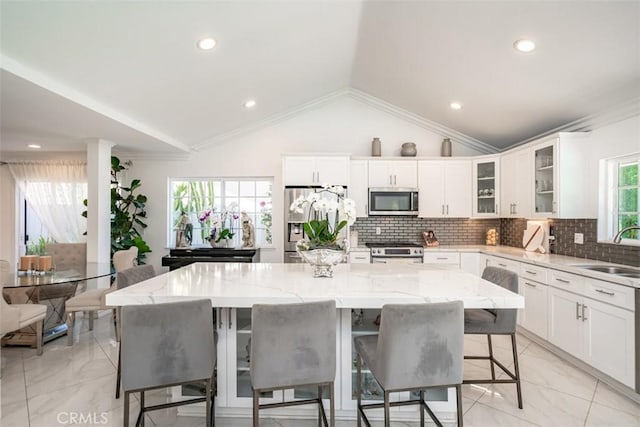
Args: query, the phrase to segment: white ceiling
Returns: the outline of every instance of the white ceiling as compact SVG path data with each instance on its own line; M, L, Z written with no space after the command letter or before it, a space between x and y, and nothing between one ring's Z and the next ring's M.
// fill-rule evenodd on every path
M104 138L129 151L181 152L213 143L223 137L349 86L500 149L568 123L640 97L640 2L536 2L328 1L184 2L1 2L1 151L23 151L27 142L36 142L51 150L77 149L89 139ZM514 40L524 37L535 39L538 48L533 54L519 54L512 47ZM197 39L211 35L219 42L215 49L206 53L195 48ZM244 110L243 102L253 97L259 103L253 110ZM465 106L456 113L447 107L455 99Z

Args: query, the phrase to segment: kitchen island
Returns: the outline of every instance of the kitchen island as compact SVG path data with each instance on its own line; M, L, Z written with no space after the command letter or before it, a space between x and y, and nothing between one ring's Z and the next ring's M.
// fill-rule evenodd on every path
M352 344L354 335L377 332L376 317L382 305L390 303L400 304L462 300L466 308L524 308L524 298L458 268L428 265L340 264L334 268L334 278L313 278L311 266L304 264L195 263L107 295L107 304L116 306L159 303L202 298L210 299L215 310L216 328L218 335L217 414L221 416L251 416L250 408L252 404L248 360L251 331L251 306L257 303L290 303L334 299L339 312L336 325L337 341L336 416L343 419L353 419L355 415L355 371ZM427 398L443 421L453 420L455 413L455 392L444 389L430 391ZM314 418L318 411L312 405L269 411L275 416ZM307 398L313 390L297 389L263 395L264 403L294 398ZM365 381L365 399L374 400L382 398L373 379L368 376ZM398 407L393 419L417 419L417 409L409 407ZM200 393L197 388L174 388L175 397ZM191 406L180 407L180 414L203 414L204 409Z

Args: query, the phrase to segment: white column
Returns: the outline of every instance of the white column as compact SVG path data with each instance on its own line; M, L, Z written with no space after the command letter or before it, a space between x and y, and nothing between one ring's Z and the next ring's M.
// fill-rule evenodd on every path
M97 139L88 141L87 146L88 201L87 218L87 262L110 262L110 182L111 160L111 148L114 144L105 140Z

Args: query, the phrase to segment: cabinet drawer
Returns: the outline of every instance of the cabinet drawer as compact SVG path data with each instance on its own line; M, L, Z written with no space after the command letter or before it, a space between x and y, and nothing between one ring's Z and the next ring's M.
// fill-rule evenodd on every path
M361 251L358 251L354 252L349 252L349 263L370 263L370 252Z
M542 283L547 283L547 269L542 267L531 265L532 264L520 263L520 269L519 273L520 277L536 281Z
M520 270L519 263L515 261L507 260L503 258L492 257L488 257L487 260L486 266L496 267L506 269L515 273L519 274Z
M621 307L630 310L634 311L634 289L626 286L618 285L613 283L586 278L585 295L593 299Z
M460 265L460 254L458 253L436 252L438 253L425 253L423 261L426 264L455 264Z
M548 284L564 290L580 294L584 294L585 278L581 276L574 275L569 273L562 272L555 270L549 270L548 275Z

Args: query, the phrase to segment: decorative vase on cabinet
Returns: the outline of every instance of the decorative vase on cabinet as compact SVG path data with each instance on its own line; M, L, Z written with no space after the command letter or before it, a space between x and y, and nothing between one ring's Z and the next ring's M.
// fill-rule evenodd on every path
M401 156L406 157L414 157L417 155L417 151L415 143L409 142L402 144L401 152Z

